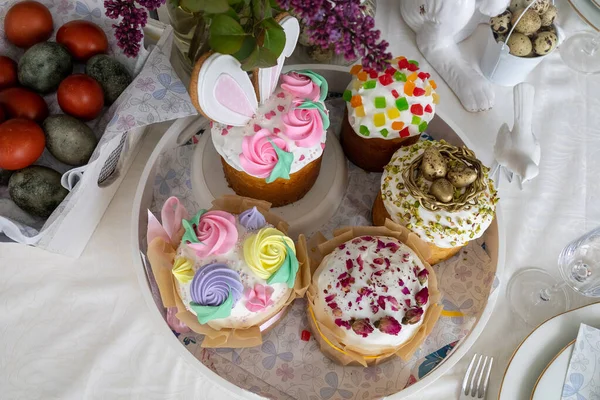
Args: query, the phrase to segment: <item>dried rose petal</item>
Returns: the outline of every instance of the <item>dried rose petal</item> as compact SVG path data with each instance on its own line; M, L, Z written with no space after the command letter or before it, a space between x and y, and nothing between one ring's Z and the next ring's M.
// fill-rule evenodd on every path
M403 294L408 295L410 294L410 290L405 286L404 288L403 286L402 292Z
M336 294L332 294L330 295L325 297L325 302L328 303L332 301L336 296Z
M362 271L364 265L363 260L361 257L361 255L359 255L356 260L359 266L359 271Z
M338 317L342 315L342 313L341 309L337 308L335 309L334 309L332 313L333 313L333 315Z
M401 279L399 279L398 282L399 286L404 286L404 281Z
M337 279L340 280L341 280L348 276L348 273L346 272L344 272L338 276Z
M424 305L428 302L429 296L428 288L426 287L422 289L415 295L415 300L417 305L420 306Z
M347 321L340 319L335 319L334 321L337 326L347 328L345 329L349 330L351 329L351 325L349 321Z
M346 268L349 270L353 268L353 263L351 259L347 259L346 262Z
M371 305L371 311L375 314L379 311L379 307L376 305Z
M421 318L423 314L423 309L419 307L417 308L412 308L408 310L402 320L402 324L415 324L420 321Z
M373 261L375 264L382 265L384 261L383 258L379 257L377 259L376 257Z
M381 332L392 335L397 336L400 332L402 328L401 324L392 316L385 316L379 320L374 323L375 327L379 329Z
M417 277L421 285L423 285L428 279L429 271L426 269L422 269L417 275Z
M374 329L366 319L356 319L352 324L352 330L357 334L363 336L361 337L366 337L373 332Z
M377 303L381 309L385 310L386 305L385 302L385 296L379 296L377 300Z
M371 236L363 236L360 238L366 241L373 241L373 237Z
M410 307L411 305L411 300L409 299L405 299L404 301L407 307Z
M378 239L377 242L377 250L381 250L381 249L385 248L385 246L384 242Z
M331 309L335 309L339 307L338 306L336 302L330 302L327 304Z
M393 311L398 311L399 307L399 306L398 302L396 298L392 296L387 296L386 299L390 304L392 308Z
M345 243L344 243L340 245L339 244L338 249L342 250L345 249L346 245Z
M393 242L388 242L386 245L387 249L388 248L394 253L399 249L399 245Z

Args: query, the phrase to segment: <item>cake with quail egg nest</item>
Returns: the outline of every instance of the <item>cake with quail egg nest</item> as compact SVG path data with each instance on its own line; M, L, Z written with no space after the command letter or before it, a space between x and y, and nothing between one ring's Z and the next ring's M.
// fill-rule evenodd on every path
M473 152L465 147L459 148L443 141L422 140L410 147L399 149L385 168L381 182L381 189L373 205L372 216L374 225L384 225L386 218L405 226L427 243L432 251L427 261L432 265L448 259L460 251L468 242L481 236L493 221L498 197L492 181L488 176L489 170L478 160Z

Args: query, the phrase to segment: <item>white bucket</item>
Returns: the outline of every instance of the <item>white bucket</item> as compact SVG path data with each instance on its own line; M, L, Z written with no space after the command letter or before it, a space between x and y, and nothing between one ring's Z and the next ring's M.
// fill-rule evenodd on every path
M493 83L504 86L512 86L525 81L528 74L549 55L553 53L562 41L564 37L562 30L554 23L558 39L557 46L549 53L543 56L531 57L518 57L510 54L508 45L504 42L496 42L491 29L489 29L488 40L484 53L480 61L480 65L483 75ZM514 26L505 40L507 41L514 29Z

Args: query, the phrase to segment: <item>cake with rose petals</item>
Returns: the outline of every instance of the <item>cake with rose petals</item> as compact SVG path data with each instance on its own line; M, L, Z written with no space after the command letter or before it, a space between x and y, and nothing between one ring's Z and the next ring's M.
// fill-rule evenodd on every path
M327 355L345 364L352 359L363 359L363 365L382 360L396 353L405 345L414 339L422 341L427 334L420 331L423 324L429 320L428 311L431 306L437 316L440 307L436 304L439 294L435 276L415 251L395 237L362 235L342 243L324 257L314 273L309 298L309 316L316 334L323 336ZM428 332L432 330L430 326L423 328Z
M420 70L418 62L401 56L394 59L386 70L381 72L365 70L359 64L351 67L352 80L343 94L347 104L347 118L344 118L341 136L341 142L345 155L356 165L370 172L382 172L384 167L389 161L395 151L401 147L414 144L425 130L435 114L435 108L439 101L439 95L435 92L436 84L427 72Z
M257 207L252 207L236 215L222 210L201 210L189 220L183 219L182 224L185 231L177 250L172 271L177 292L187 310L196 316L200 324L206 324L215 330L230 329L245 329L257 326L263 330L281 316L293 290L299 266L294 242L283 232L268 222Z
M251 119L244 126L234 126L214 121L211 128L212 141L221 158L222 164L228 184L239 195L267 201L275 207L292 203L302 198L313 186L319 174L329 121L328 112L324 103L328 90L327 82L323 77L311 71L303 70L281 74L278 85L269 98L260 105Z

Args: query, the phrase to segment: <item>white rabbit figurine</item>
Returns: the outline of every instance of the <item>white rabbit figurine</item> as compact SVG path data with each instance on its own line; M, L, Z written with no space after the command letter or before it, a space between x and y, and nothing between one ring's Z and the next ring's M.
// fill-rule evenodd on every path
M402 0L400 4L401 14L405 21L416 34L417 46L424 56L451 88L459 99L465 109L471 112L475 112L489 109L493 107L495 98L494 92L490 82L471 66L461 55L457 43L469 36L477 24L499 14L506 9L509 0Z

